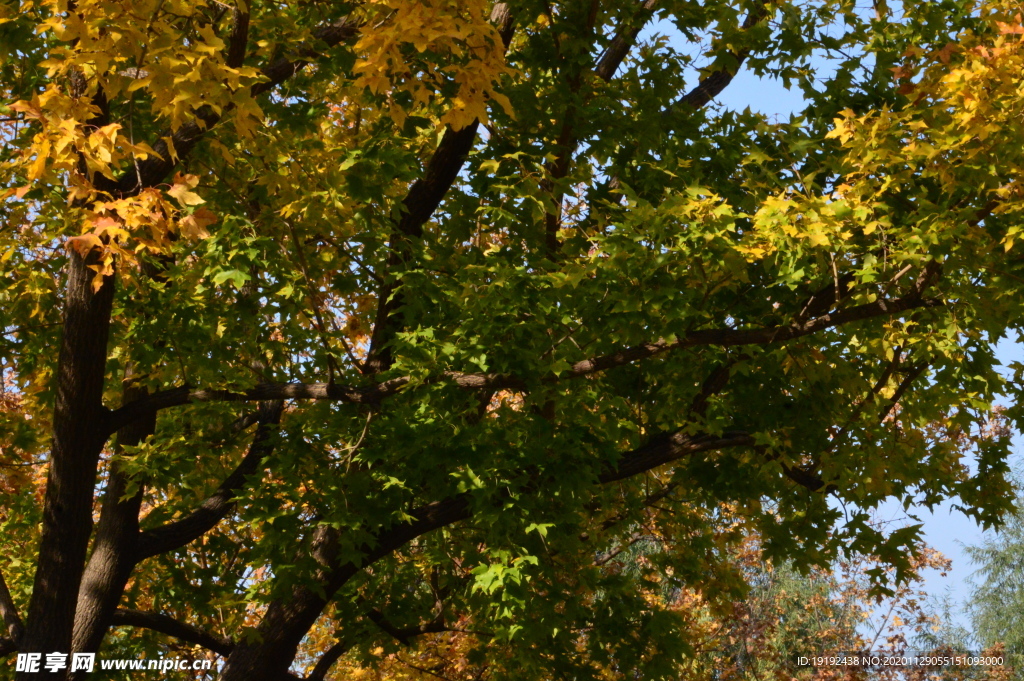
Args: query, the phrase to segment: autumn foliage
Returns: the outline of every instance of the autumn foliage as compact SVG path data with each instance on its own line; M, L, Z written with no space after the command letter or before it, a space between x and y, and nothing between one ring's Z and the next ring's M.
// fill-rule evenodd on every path
M1024 154L1024 28L1017 2L909 0L867 12L849 0L365 1L275 0L0 0L0 373L0 648L6 677L84 680L67 669L13 672L16 654L95 652L102 658L182 657L215 660L222 681L439 676L455 679L785 678L787 645L851 641L854 603L883 596L908 605L906 586L929 560L917 523L882 529L871 520L879 505L930 506L949 500L986 527L1011 509L1010 428L1024 421L1020 408L995 409L997 395L1020 401L1021 381L1001 374L992 344L1024 331L1024 259L1020 258ZM803 110L787 120L718 102L750 72L800 91ZM828 582L838 560L859 574L852 582Z

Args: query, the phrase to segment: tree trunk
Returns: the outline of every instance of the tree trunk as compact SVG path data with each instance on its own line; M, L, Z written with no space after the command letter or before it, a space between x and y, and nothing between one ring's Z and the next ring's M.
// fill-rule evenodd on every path
M76 604L92 527L92 507L98 460L106 439L104 426L107 414L102 397L114 284L113 277L105 277L99 291L93 291L92 283L95 272L88 267L99 260L95 252L84 257L70 248L61 349L59 353L51 455L45 493L43 527L33 591L29 604L25 635L20 646L22 652L70 652ZM30 674L21 671L16 677L18 681L66 678L66 671Z

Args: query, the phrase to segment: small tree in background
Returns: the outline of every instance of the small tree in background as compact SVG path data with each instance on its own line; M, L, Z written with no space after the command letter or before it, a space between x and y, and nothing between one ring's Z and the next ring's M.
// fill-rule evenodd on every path
M1020 512L1014 514L995 532L988 535L982 543L964 548L966 553L978 568L972 580L972 589L967 605L974 636L983 646L1001 645L1009 656L1023 669L1024 661L1024 515ZM1024 509L1024 497L1019 497L1017 503L1019 509Z

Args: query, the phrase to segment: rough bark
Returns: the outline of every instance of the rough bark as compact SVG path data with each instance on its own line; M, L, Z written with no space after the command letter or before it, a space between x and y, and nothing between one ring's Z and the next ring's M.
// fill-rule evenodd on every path
M127 476L115 462L111 467L92 550L83 578L79 593L73 633L72 649L76 652L95 652L101 643L109 622L135 565L134 548L138 533L138 522L143 494L143 485L130 498L124 499L129 483ZM117 449L122 450L126 446L137 446L155 431L156 413L152 411L144 418L138 419L118 432ZM130 369L126 374L123 402L131 402L145 397L147 390L131 385ZM72 680L84 678L84 672L69 674Z

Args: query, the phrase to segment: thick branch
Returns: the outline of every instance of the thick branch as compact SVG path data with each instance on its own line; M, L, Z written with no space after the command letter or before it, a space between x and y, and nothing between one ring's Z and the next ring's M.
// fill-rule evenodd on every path
M890 415L909 388L912 383L924 373L928 366L928 362L922 362L915 366L911 367L906 375L889 400L889 404L885 405L880 411L878 417L879 421L883 421Z
M831 282L823 288L809 297L805 302L800 313L797 318L798 322L825 314L847 297L850 292L850 287L854 280L853 275L845 274Z
M383 630L403 645L407 646L411 645L410 639L428 633L438 633L448 630L442 618L437 617L430 621L413 627L400 628L391 623L380 611L375 609L367 612L367 617ZM353 646L348 640L340 640L333 645L320 657L311 673L303 681L323 681L333 665Z
M15 642L19 641L24 631L24 627L21 619L2 573L0 571L0 618L6 626L8 635L11 640Z
M478 122L474 122L459 130L447 129L438 147L428 163L423 177L414 182L403 202L404 211L398 227L399 233L407 237L418 238L422 236L423 227L438 207L453 184L467 157L476 137Z
M641 29L653 16L658 0L644 0L640 5L638 14L631 18L627 24L619 28L611 42L599 59L594 71L595 75L607 82L612 78L634 44Z
M823 330L858 321L901 313L913 309L927 307L942 307L942 301L923 299L915 295L893 300L882 300L823 315L806 322L795 322L788 325L745 330L724 328L693 331L675 340L661 340L632 347L604 356L577 362L561 378L580 376L634 362L681 347L712 346L726 347L748 345L766 345L792 340Z
M666 119L680 110L698 111L712 101L730 84L749 55L749 48L730 52L735 63L732 67L715 70L702 76L698 84L694 89L666 108L661 113L662 118ZM752 28L769 16L769 3L766 2L757 9L749 13L743 24L745 30ZM620 188L620 178L617 172L599 190L599 196L607 196L609 191ZM636 152L635 148L628 152L626 160L620 162L620 167L624 167Z
M431 621L415 626L400 628L396 626L378 610L373 609L367 612L367 617L382 630L404 646L409 646L411 643L410 639L429 633L438 633L448 630L442 618L437 616Z
M423 177L414 182L403 201L401 218L390 238L388 264L388 271L398 271L411 258L411 243L422 238L423 227L437 209L455 182L476 139L479 121L475 120L460 130L448 128L434 153L428 162ZM392 360L389 344L402 326L402 321L396 318L396 313L404 304L404 294L398 289L399 281L392 279L383 284L378 294L378 304L370 341L370 346L365 366L369 374L380 373L391 366ZM514 29L514 19L507 3L498 3L494 6L490 20L496 25L506 50L510 43Z
M236 645L229 639L217 636L195 626L182 622L162 613L150 612L119 608L112 616L112 626L128 626L156 631L190 644L197 645L224 656L229 655Z
M490 17L490 21L497 29L506 50L508 49L515 30L515 18L508 3L502 2L494 3Z
M710 400L724 390L730 378L733 366L741 359L745 359L748 357L744 354L731 359L716 367L703 382L700 391L691 402L690 415L701 417L705 416Z
M374 404L396 393L410 381L409 377L401 377L364 388L336 385L326 383L306 384L292 383L282 384L266 383L242 392L223 390L195 390L186 386L163 391L113 411L109 419L110 427L115 429L147 414L164 409L199 402L232 401L274 401L291 399L314 400L326 400L366 404Z
M239 68L244 64L247 48L250 18L249 10L238 7L232 13L232 30L228 44L228 50L225 60L226 65L232 68ZM248 8L246 3L244 7Z
M284 403L277 401L262 405L259 425L249 450L235 469L207 499L194 511L186 517L140 533L135 557L137 561L182 547L200 537L219 523L235 506L235 497L249 476L254 474L262 461L272 452L274 446L271 438L275 426L279 423Z
M352 646L346 641L339 641L333 645L320 657L311 673L305 679L305 681L324 681L331 668Z
M813 492L821 491L824 488L826 492L835 489L834 485L826 485L825 481L812 471L806 468L797 467L781 464L784 474L793 481Z
M567 73L566 86L569 101L563 116L561 128L553 147L554 158L544 165L548 177L544 180L543 188L552 194L554 210L545 215L545 237L544 246L549 256L556 258L562 246L557 234L561 225L564 194L559 184L569 175L573 156L579 145L579 134L577 128L578 109L574 101L584 80L577 64L571 61L566 66ZM654 15L657 0L644 0L639 5L638 11L622 23L608 47L599 59L593 74L606 82L611 80L619 66L635 43L636 38L642 28Z
M622 458L616 467L599 476L598 481L603 484L625 479L679 459L685 456L703 451L744 446L754 446L755 440L744 432L728 432L718 436L698 434L691 435L678 431L670 434L664 434L653 438L645 445L631 452Z
M77 597L92 529L93 496L100 453L109 434L105 427L106 410L102 404L108 337L114 289L113 277L104 277L98 290L93 290L95 252L85 257L72 249L69 254L62 337L57 370L51 458L45 490L42 531L32 594L27 612L24 637L19 641L22 651L44 653L70 650ZM16 678L27 679L31 676L21 671ZM43 674L43 678L54 678L54 674Z
M447 129L438 147L428 163L423 177L414 182L403 202L403 214L391 237L388 270L399 270L411 257L411 242L422 238L423 228L454 183L475 141L479 122L475 121L460 130ZM404 296L396 290L398 282L393 280L384 284L378 294L379 301L371 338L369 355L365 365L371 374L387 370L392 361L388 344L402 326L394 314L404 303Z
M94 652L98 650L108 627L109 618L116 609L135 564L133 556L135 542L138 535L138 518L146 486L144 481L135 481L135 494L128 494L133 482L119 460L114 459L111 463L104 491L95 537L79 590L72 641L72 650L76 652ZM124 453L124 448L138 446L156 431L156 412L127 425L118 431L114 451L118 454ZM148 391L135 383L136 368L134 362L128 362L123 379L122 403L131 403L148 395ZM83 681L86 672L78 670L69 674L69 681Z

